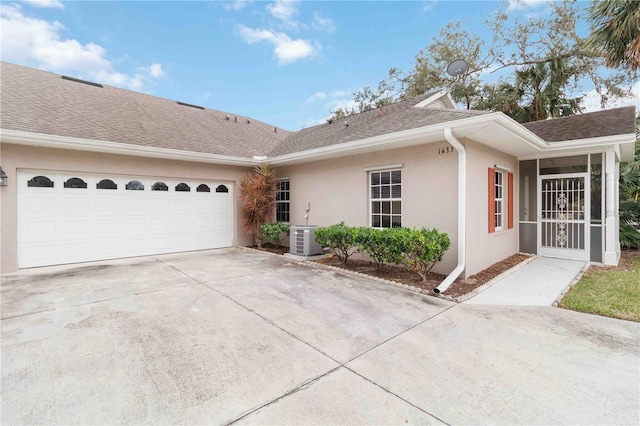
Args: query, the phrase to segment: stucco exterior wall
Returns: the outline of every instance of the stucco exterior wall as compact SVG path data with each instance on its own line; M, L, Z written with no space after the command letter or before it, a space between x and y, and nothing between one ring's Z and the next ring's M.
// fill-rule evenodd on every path
M468 277L509 256L518 252L518 221L517 212L519 188L518 189L517 159L466 138L463 142L467 152L467 180L466 215L466 265L464 276ZM514 225L513 229L507 229L507 215L504 219L505 229L489 234L488 225L488 199L489 195L488 186L488 168L492 168L497 164L509 168L514 175ZM507 211L507 190L505 186L505 211Z
M455 268L457 259L457 154L446 142L346 157L277 168L278 177L290 177L291 193L291 225L305 224L305 205L310 202L309 225L327 226L343 221L350 226L369 226L369 185L367 168L388 165L403 164L402 171L402 224L406 227L434 227L449 234L453 245L433 271L447 274ZM451 152L438 154L439 149L448 148Z
M239 213L238 195L238 181L250 168L137 157L131 156L113 155L57 149L42 148L0 143L0 163L8 178L8 186L0 189L0 271L4 273L16 271L17 265L17 193L16 173L17 169L27 169L92 173L98 173L152 177L189 178L227 181L232 186L236 200L234 207L235 227L234 244L240 246L249 244L249 238L242 228Z

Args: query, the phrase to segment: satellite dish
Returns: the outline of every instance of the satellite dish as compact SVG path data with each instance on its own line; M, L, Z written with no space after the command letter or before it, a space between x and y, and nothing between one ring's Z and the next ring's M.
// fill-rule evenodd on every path
M452 77L458 77L463 74L468 70L468 63L463 59L456 59L447 66L446 72Z

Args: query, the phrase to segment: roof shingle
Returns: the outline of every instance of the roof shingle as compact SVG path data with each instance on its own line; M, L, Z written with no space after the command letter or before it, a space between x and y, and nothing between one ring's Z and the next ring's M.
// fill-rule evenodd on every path
M1 73L0 128L5 129L139 145L249 158L255 155L266 155L285 139L289 132L265 123L242 116L231 115L221 111L209 109L201 109L180 105L175 101L108 86L101 88L64 79L59 75L12 64L1 61Z
M522 125L543 139L548 142L553 142L611 136L615 135L635 133L635 106L624 107L594 112L565 117L525 123Z

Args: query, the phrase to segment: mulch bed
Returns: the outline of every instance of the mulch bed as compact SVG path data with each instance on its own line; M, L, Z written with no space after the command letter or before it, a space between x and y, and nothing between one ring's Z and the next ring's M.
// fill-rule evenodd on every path
M350 259L346 265L342 264L336 256L325 259L318 260L317 262L373 276L398 282L423 289L431 293L447 276L435 273L431 273L427 276L427 280L424 283L417 274L404 270L404 268L391 265L386 265L382 271L377 271L376 266L373 262ZM522 254L515 254L466 279L457 279L443 294L454 298L459 297L470 292L489 281L503 272L509 269L530 257Z
M621 257L619 262L617 266L601 266L591 265L586 274L587 275L603 271L628 271L634 269L633 261L640 261L640 250L622 250L621 253Z
M277 247L270 243L266 243L268 244L264 244L261 248L254 246L250 247L256 250L269 252L272 253L283 255L289 252L289 247L281 246Z
M416 274L405 270L401 267L386 264L382 271L377 271L376 266L373 262L360 260L350 259L346 265L342 264L338 258L334 256L324 259L320 259L315 262L394 281L423 289L431 293L445 279L445 275L434 273L428 274L427 281L422 282L420 277ZM455 298L462 296L474 290L509 269L530 257L523 254L515 254L466 279L458 279L442 294ZM288 252L288 248L282 246L276 249L272 244L266 244L260 250L255 246L251 248L273 253L284 254Z

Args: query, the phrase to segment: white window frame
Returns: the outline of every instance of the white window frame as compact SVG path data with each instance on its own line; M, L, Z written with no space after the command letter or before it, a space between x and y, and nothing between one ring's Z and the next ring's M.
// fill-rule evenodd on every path
M494 195L494 219L495 231L500 231L504 229L504 221L505 217L504 212L504 200L506 185L505 186L504 175L506 173L500 170L495 170L494 175L494 189L493 187Z
M402 226L402 168L392 168L394 169L372 170L368 172L368 183L367 187L369 196L369 226L373 228L386 229L393 227L393 217L400 217L400 226ZM382 184L381 178L383 173L392 173L395 172L400 172L400 182L397 184L392 184L390 179L390 184ZM400 197L393 197L393 185L400 185ZM382 197L382 187L389 185L389 197ZM394 213L393 211L393 202L400 202L400 213ZM383 213L382 202L389 202L389 213ZM373 187L380 187L379 197L373 197ZM380 217L380 226L374 226L373 219L375 215ZM379 213L374 213L374 202L380 202L380 209ZM389 227L382 226L383 222L383 217L389 216ZM373 175L377 175L381 176L377 185L373 185Z
M280 178L282 179L277 179L276 184L276 201L275 218L277 222L290 223L291 212L290 195L291 197L290 186L291 186L289 178ZM289 220L287 221L278 220L278 207L283 204L287 204L289 208L287 212L280 212L281 214L286 213ZM286 189L284 190L280 188L280 184L285 182L288 184ZM288 194L287 199L283 200L280 194L284 193Z

